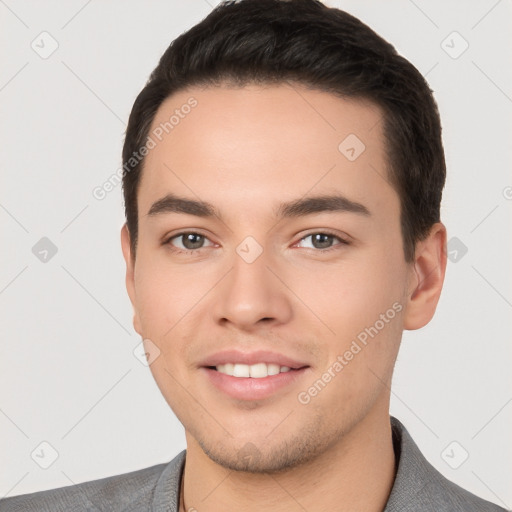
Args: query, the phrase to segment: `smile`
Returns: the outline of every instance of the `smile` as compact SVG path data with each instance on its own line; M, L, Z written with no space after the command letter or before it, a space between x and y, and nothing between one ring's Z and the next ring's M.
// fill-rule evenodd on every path
M229 363L217 365L215 369L219 372L226 375L242 378L264 378L270 376L279 375L277 374L289 372L291 368L287 366L281 366L277 364L261 362L251 365L240 363Z

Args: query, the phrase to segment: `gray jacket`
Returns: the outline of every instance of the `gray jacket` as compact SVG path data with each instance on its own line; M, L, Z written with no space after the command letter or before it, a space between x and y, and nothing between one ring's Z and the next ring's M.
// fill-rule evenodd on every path
M80 511L139 512L149 511L158 512L178 512L180 482L185 460L186 451L182 451L170 462L128 473L55 489L7 498L0 500L0 512L76 512ZM505 509L479 498L446 479L425 459L403 425L396 418L391 418L395 451L398 461L398 468L394 484L384 512L497 512Z

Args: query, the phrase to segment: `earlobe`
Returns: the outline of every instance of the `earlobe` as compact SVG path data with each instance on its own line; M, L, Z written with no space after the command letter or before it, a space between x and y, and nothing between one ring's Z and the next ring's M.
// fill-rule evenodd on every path
M441 294L446 268L447 257L446 250L446 227L441 223L436 223L432 227L427 239L417 242L414 261L411 265L411 276L406 309L404 317L404 328L410 330L418 329L426 325L433 317Z
M133 324L136 332L141 334L141 330L136 307L134 273L134 262L131 251L130 235L126 222L121 229L121 243L123 255L126 265L126 274L125 281L127 290L134 312Z

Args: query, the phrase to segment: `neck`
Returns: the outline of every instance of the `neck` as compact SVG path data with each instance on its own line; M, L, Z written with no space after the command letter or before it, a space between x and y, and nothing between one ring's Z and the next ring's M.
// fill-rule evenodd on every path
M383 512L391 490L395 474L395 459L388 410L383 414L370 414L356 425L331 447L308 463L280 473L268 474L259 474L231 471L210 460L195 441L187 436L187 449L180 508L183 512L196 509L205 512L240 510L250 512L269 507L275 512L284 512L301 509L310 512L323 510Z

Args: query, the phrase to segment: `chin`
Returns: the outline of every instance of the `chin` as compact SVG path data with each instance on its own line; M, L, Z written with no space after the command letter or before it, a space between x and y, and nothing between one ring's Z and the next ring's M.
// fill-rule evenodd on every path
M234 441L232 437L223 442L215 442L211 439L205 440L198 440L198 444L206 455L215 463L231 471L261 474L275 474L287 471L307 463L324 453L328 448L329 444L325 442L325 437L317 431L314 436L308 432L295 437L291 436L277 443L272 444L266 439L245 442L240 448L234 448L235 441L230 447L227 443Z

